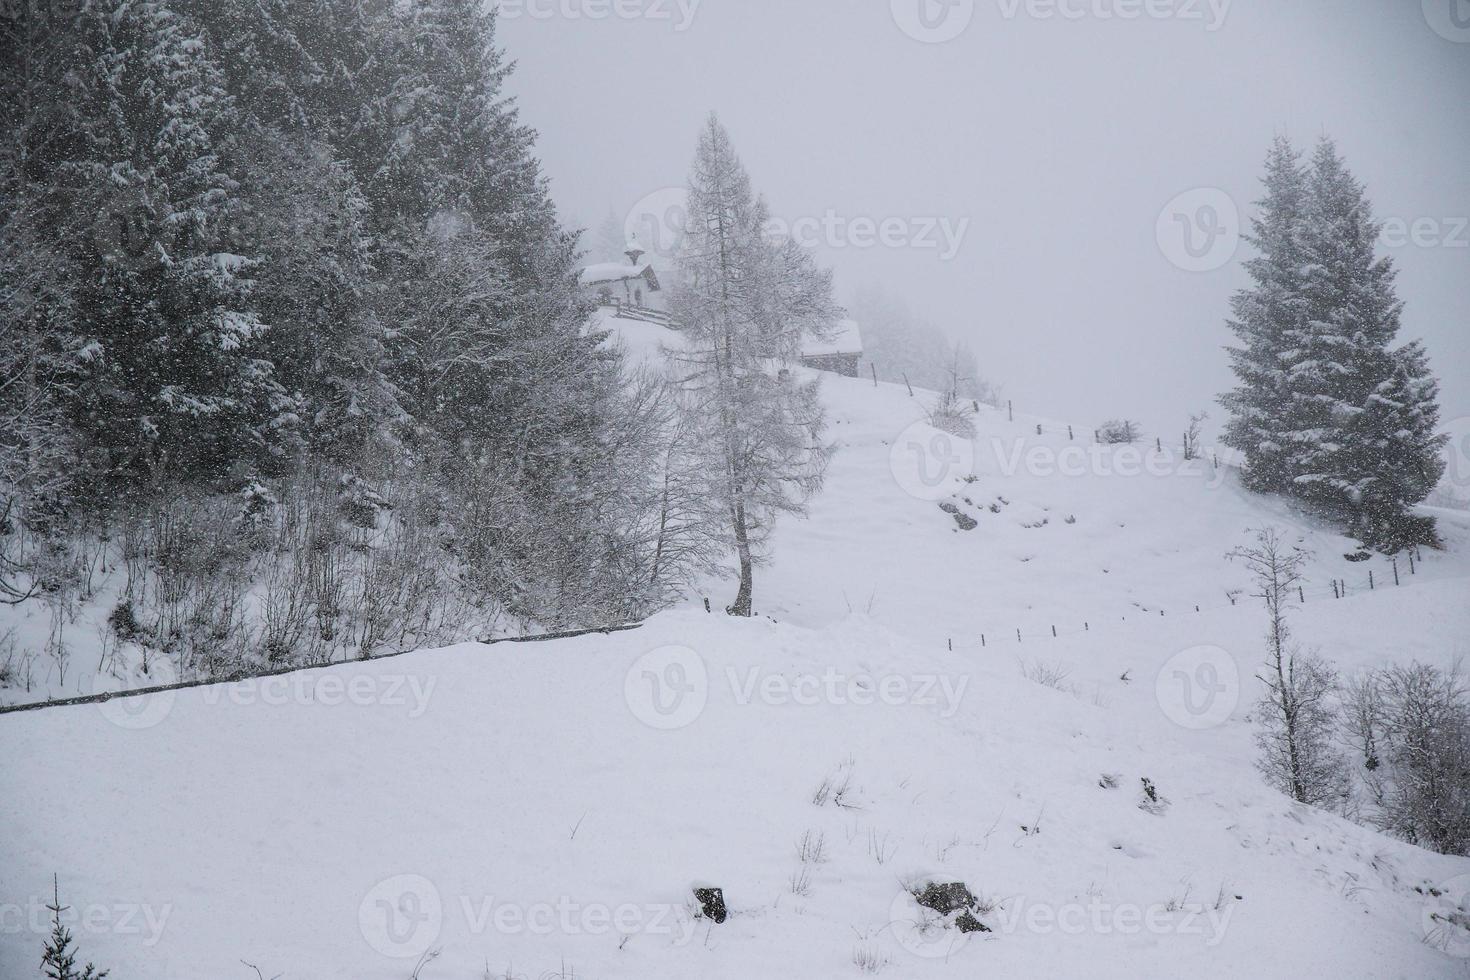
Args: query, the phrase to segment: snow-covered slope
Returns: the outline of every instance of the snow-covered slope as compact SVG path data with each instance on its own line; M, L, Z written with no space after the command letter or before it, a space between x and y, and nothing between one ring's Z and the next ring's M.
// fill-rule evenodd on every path
M1470 937L1437 919L1470 887L1470 861L1431 854L1270 792L1254 772L1250 719L1263 618L1223 554L1263 521L1295 531L1317 554L1294 627L1346 673L1393 659L1450 660L1470 636L1466 517L1443 514L1448 549L1407 568L1343 559L1352 543L1275 504L1241 493L1228 470L1118 476L1119 451L1084 459L1080 476L1047 474L1048 454L1090 442L1080 427L987 409L968 449L918 425L925 393L832 377L825 387L838 453L809 520L782 524L773 561L756 574L758 620L737 622L693 602L631 631L528 644L474 645L134 699L0 716L1 844L0 977L34 975L54 871L83 955L123 976L179 978L265 977L408 978L424 951L441 950L420 978L505 977L910 977L1464 977ZM906 885L959 880L994 907L979 917L991 932L928 928ZM731 916L721 925L691 916L693 885L722 886ZM670 335L654 325L616 323L625 342L646 357ZM1040 664L1066 675L1050 687L1022 676ZM715 609L728 600L729 583L707 584ZM1333 598L1332 578L1347 579L1347 597ZM966 531L941 502L976 523Z

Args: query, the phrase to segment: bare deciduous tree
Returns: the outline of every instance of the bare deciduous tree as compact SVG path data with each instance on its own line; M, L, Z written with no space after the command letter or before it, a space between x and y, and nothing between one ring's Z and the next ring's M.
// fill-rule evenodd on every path
M1292 595L1303 580L1303 569L1310 554L1286 541L1274 528L1258 529L1253 544L1234 549L1229 556L1246 564L1258 588L1253 594L1264 601L1268 610L1267 659L1258 678L1266 687L1258 705L1257 743L1261 753L1256 764L1269 783L1299 802L1317 806L1341 802L1348 794L1347 768L1333 745L1337 724L1330 699L1338 686L1334 669L1316 653L1302 653L1292 642L1286 612Z
M824 420L816 380L802 380L793 369L803 336L827 336L840 313L832 299L831 274L817 269L809 254L792 240L774 244L765 234L769 216L764 200L755 195L724 127L712 116L701 135L690 179L687 234L679 255L680 279L673 306L688 340L675 365L685 414L695 422L712 471L721 474L713 486L715 498L728 516L730 542L739 560L739 588L729 613L744 617L752 614L753 569L776 514L803 512L805 499L820 487L830 449L820 441Z
M1346 700L1349 731L1364 750L1364 780L1376 809L1373 820L1384 829L1414 843L1446 853L1470 853L1470 696L1457 663L1447 670L1417 663L1377 671L1350 687Z

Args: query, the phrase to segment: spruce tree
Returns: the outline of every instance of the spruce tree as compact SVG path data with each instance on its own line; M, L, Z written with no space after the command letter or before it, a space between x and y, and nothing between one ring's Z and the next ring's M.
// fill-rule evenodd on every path
M65 106L37 133L36 157L53 165L34 179L42 198L42 213L52 215L68 235L54 244L79 268L70 329L82 347L69 361L68 409L103 490L150 481L214 481L232 468L259 465L289 438L293 408L274 379L274 365L263 355L266 327L251 297L253 259L233 224L238 184L228 173L237 116L221 74L193 24L160 2L87 4L51 42L69 67L51 96ZM81 228L68 215L86 215Z
M1233 297L1231 327L1241 344L1228 349L1239 385L1220 399L1230 413L1223 440L1245 456L1244 482L1253 490L1286 493L1335 518L1368 546L1390 552L1435 540L1433 521L1413 515L1411 508L1427 496L1442 474L1444 437L1434 434L1439 421L1438 387L1419 342L1396 347L1403 305L1396 295L1393 260L1375 254L1379 230L1363 187L1350 173L1330 140L1322 139L1306 169L1286 139L1279 137L1267 158L1264 195L1249 238L1260 253L1246 265L1255 285Z
M1281 439L1289 427L1288 356L1305 312L1300 292L1304 265L1298 238L1307 201L1307 178L1296 151L1284 135L1275 139L1265 163L1264 193L1245 239L1256 247L1258 254L1244 265L1254 285L1237 293L1231 300L1233 318L1228 324L1240 344L1226 349L1239 385L1219 400L1230 413L1221 440L1244 455L1243 480L1248 487L1265 493L1290 490L1293 475L1288 448Z
M70 930L62 924L61 916L68 908L59 904L59 886L53 877L54 894L53 903L45 907L53 913L53 929L44 946L41 966L48 980L102 980L110 974L108 970L99 970L90 962L79 970L76 965L77 952L73 947L73 938Z
M1433 434L1438 422L1437 387L1420 344L1395 349L1403 305L1396 295L1393 259L1375 254L1379 229L1363 187L1350 173L1330 139L1321 140L1314 155L1311 170L1311 191L1299 238L1305 262L1302 289L1307 317L1291 338L1289 380L1291 423L1284 434L1290 451L1295 482L1303 498L1342 517L1348 528L1366 544L1391 552L1410 544L1433 542L1433 522L1414 517L1409 509L1427 496L1443 471L1442 438Z

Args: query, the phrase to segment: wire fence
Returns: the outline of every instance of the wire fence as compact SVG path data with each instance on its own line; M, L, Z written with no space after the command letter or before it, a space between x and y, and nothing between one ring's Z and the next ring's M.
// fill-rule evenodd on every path
M1169 607L1162 604L1155 606L1135 605L1130 613L1104 620L1083 620L1079 628L1075 624L1059 625L1063 620L1041 629L1016 626L968 633L957 645L955 637L946 638L949 650L968 646L985 649L1000 644L1018 644L1088 634L1131 619L1136 622L1253 606L1265 600L1242 589L1224 591L1220 600ZM1421 579L1420 572L1425 566L1424 558L1415 549L1406 553L1402 561L1396 557L1382 558L1379 567L1363 567L1364 563L1349 563L1343 577L1331 579L1328 585L1298 586L1291 591L1298 605L1306 605L1316 601L1333 601L1351 597L1366 596L1419 584L1467 580L1467 576L1435 576Z

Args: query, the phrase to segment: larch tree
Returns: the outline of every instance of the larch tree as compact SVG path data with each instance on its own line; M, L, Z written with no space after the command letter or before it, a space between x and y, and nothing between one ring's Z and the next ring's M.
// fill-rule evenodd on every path
M820 488L830 450L821 440L824 423L817 379L804 379L796 367L803 337L828 335L841 312L832 298L831 274L818 269L807 252L791 241L772 241L766 234L768 208L757 195L724 127L712 115L702 132L689 180L688 225L678 260L680 279L671 304L687 340L675 357L684 410L698 430L697 441L718 477L712 489L727 520L728 540L738 559L739 586L728 612L739 617L753 614L753 567L762 559L772 525L779 513L803 514L805 501Z

